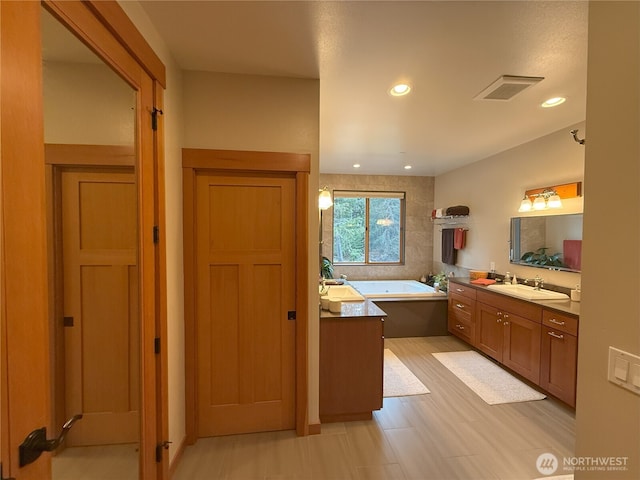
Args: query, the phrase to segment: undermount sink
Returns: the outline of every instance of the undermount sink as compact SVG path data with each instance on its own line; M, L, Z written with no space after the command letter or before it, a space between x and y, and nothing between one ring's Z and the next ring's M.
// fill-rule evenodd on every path
M327 293L323 294L331 298L345 302L354 301L364 301L364 297L356 290L352 287L348 285L335 285L327 286Z
M501 284L491 284L487 288L509 295L528 300L565 300L569 298L568 295L558 292L543 289L537 290L532 286L517 284L519 285Z

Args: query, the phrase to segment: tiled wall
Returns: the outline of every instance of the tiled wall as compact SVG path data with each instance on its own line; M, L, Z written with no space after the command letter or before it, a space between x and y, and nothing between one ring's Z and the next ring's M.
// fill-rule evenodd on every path
M434 177L359 175L329 174L320 174L319 188L326 186L331 190L400 191L406 193L405 251L405 264L388 266L375 265L361 266L334 266L334 277L344 274L351 279L417 279L431 271L433 256L433 226L430 218L433 207L434 189ZM323 246L322 254L332 260L332 238L333 212L331 208L323 212L322 231Z

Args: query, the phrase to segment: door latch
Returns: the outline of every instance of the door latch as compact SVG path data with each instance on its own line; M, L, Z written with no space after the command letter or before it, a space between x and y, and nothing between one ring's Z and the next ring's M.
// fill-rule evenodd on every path
M63 425L62 430L57 438L47 440L46 435L46 427L39 428L30 433L19 447L19 466L22 467L31 463L38 459L43 451L51 452L58 448L63 441L67 433L75 423L84 416L81 414L76 414Z

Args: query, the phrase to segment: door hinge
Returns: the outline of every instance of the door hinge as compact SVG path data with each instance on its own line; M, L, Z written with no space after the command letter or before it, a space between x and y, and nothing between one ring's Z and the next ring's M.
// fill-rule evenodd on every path
M168 441L164 441L162 442L156 446L156 462L158 463L162 462L163 449L169 449L169 445L173 442Z
M152 112L151 111L152 121L152 129L153 131L157 131L157 120L158 114L163 115L163 110L159 109L154 106Z
M159 244L160 238L159 230L159 226L154 226L153 229L153 243L155 244Z
M296 311L288 311L288 315L287 316L288 320L296 320Z
M159 337L155 337L157 338L154 338L154 352L155 354L159 354L161 349L161 340Z

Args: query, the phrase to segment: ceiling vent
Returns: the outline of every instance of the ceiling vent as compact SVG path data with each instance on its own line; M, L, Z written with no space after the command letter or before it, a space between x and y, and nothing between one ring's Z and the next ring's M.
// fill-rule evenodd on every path
M493 100L508 101L528 87L537 83L544 79L544 77L531 77L519 76L503 75L473 98L476 100Z

